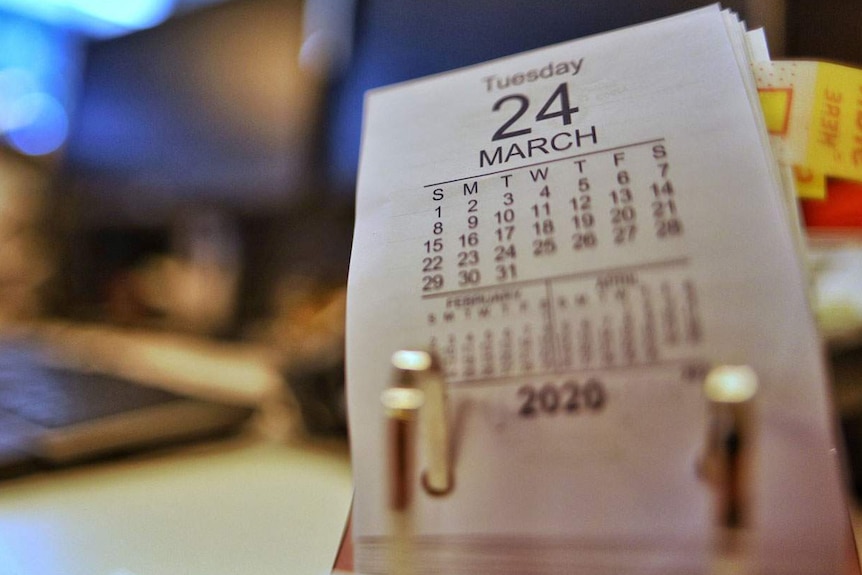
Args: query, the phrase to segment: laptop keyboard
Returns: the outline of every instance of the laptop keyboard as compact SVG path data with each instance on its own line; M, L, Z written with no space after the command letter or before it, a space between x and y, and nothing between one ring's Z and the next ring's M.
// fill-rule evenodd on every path
M2 343L0 347L0 411L5 411L42 426L52 428L59 428L177 400L181 397L164 390L150 387L116 377L46 365L37 348L25 343Z

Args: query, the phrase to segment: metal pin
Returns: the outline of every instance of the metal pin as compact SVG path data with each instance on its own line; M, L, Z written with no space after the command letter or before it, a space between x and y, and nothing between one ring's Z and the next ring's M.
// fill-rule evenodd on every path
M390 572L394 575L409 575L413 573L415 564L412 540L413 532L412 507L415 458L416 425L417 419L422 420L427 466L423 476L423 484L428 492L437 495L448 492L452 485L449 461L448 426L445 389L442 373L435 358L427 351L401 350L393 354L391 361L395 371L393 384L380 395L387 418L387 444L389 503L392 543L390 553Z
M703 387L708 402L709 418L705 453L702 463L702 473L715 489L715 518L717 527L735 529L747 527L750 520L750 487L752 459L754 403L758 387L758 375L748 366L725 366L714 367L707 375Z
M432 495L442 495L451 491L453 484L449 446L450 442L445 383L441 367L435 356L427 352L419 350L401 350L392 355L392 363L398 375L396 385L414 387L424 392L424 402L420 418L424 442L425 466L422 478L424 488Z
M412 504L415 451L415 425L418 411L424 403L424 392L414 388L397 386L386 389L380 397L387 417L387 444L389 505L392 540L390 559L392 575L410 575L413 571L414 560L412 546Z

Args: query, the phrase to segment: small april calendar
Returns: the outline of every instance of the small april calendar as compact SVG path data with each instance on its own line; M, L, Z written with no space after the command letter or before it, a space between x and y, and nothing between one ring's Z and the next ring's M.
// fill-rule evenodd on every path
M366 575L391 573L387 559L394 537L387 517L385 418L379 399L392 377L390 358L400 348L427 348L439 358L448 396L454 488L443 496L419 490L410 512L416 574L714 573L713 493L698 472L708 421L701 383L713 365L749 365L759 377L754 440L758 457L750 475L751 521L746 527L746 564L759 573L836 573L844 558L847 528L822 359L792 225L760 113L748 59L750 38L734 15L712 6L663 20L550 47L374 91L366 96L355 235L348 293L347 378L355 488L354 527L357 571Z

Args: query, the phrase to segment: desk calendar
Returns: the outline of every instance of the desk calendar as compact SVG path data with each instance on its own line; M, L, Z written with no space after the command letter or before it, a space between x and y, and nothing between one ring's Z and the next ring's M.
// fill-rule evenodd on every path
M379 399L392 380L391 354L405 347L428 349L439 358L448 396L453 488L443 496L419 488L409 510L415 573L706 573L715 570L716 540L711 491L698 472L708 420L701 384L712 365L745 363L760 377L753 440L756 456L749 475L750 512L741 553L746 568L765 573L836 573L845 554L846 522L823 363L793 233L761 117L748 63L749 39L735 16L714 6L667 19L554 46L371 92L366 98L355 235L348 294L347 380L356 493L354 519L357 571L367 575L391 572L387 558L395 538L387 512L385 415Z

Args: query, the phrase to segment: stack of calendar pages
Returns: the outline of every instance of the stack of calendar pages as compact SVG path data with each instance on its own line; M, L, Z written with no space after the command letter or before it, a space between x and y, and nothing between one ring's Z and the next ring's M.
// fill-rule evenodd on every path
M355 484L353 530L358 574L557 574L840 573L848 554L849 528L825 365L808 299L797 224L768 143L750 63L768 58L762 33L747 32L734 13L711 7L373 91L366 96L354 242L348 289L347 388ZM438 356L446 383L452 487L442 496L422 487L427 448L419 435L410 507L393 509L387 414L379 399L394 377L390 356L399 349L425 349ZM733 488L722 496L703 471L712 417L703 384L707 373L721 365L744 366L758 380L745 431L750 452ZM716 518L717 499L738 497L744 489L743 518ZM733 458L739 437L733 436L725 446Z

